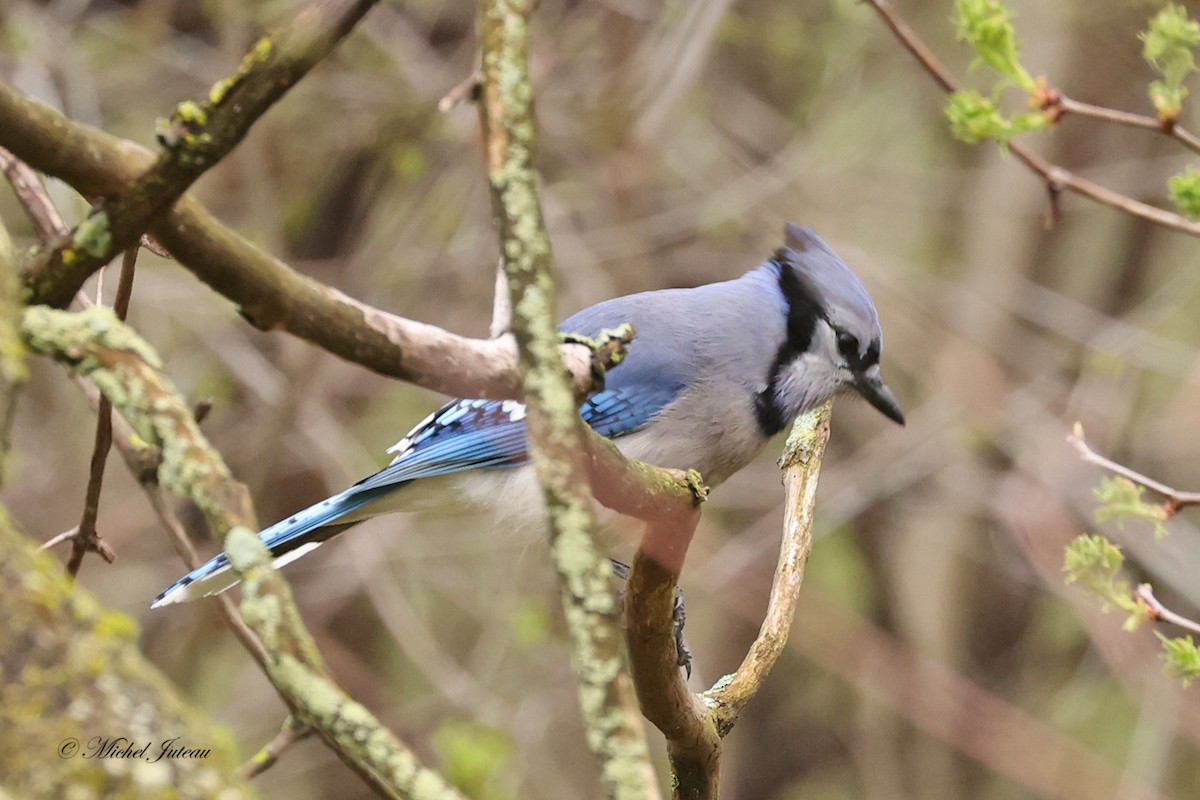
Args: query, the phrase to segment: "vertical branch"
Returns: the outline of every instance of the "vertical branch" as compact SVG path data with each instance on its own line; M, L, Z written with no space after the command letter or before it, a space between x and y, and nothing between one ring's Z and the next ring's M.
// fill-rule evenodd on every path
M15 411L18 388L28 375L23 360L24 349L19 334L20 296L21 292L15 258L7 230L0 219L0 486L4 485L12 422Z
M71 554L67 563L67 572L73 577L77 575L86 552L95 552L111 564L115 554L96 530L100 496L107 457L113 443L112 405L108 398L101 394L97 410L97 424L82 517L73 537ZM124 321L127 317L132 291L138 249L135 245L124 252L118 287L113 306L118 319ZM97 305L100 299L98 290Z
M657 788L624 659L617 604L611 585L611 565L598 551L592 535L593 524L580 418L558 349L550 250L536 186L533 93L528 70L528 0L481 0L479 25L483 59L482 108L486 167L500 235L502 260L511 300L511 324L518 346L532 457L548 506L555 563L560 575L565 612L573 647L573 659L580 683L580 704L589 733L587 738L600 763L604 792L612 798L656 797Z
M713 709L717 729L723 736L731 730L741 712L757 692L785 647L796 609L800 586L811 549L817 487L822 459L829 436L832 401L804 415L793 426L780 461L786 493L783 539L766 615L756 639L735 674L704 695Z
M696 520L680 513L666 514L649 522L630 574L628 637L632 673L644 714L664 734L675 781L674 797L684 800L714 800L719 796L721 741L733 728L742 710L754 697L784 649L796 609L798 592L811 547L815 495L821 460L829 434L830 403L799 418L794 425L780 462L786 491L786 513L780 553L766 615L756 639L736 673L720 680L713 688L699 695L689 693L678 671L674 638L670 623L677 579Z

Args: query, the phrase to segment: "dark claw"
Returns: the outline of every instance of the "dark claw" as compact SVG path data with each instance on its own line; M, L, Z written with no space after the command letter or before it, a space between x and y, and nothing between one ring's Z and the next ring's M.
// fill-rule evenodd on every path
M677 664L685 669L687 678L691 678L692 666L692 655L684 640L684 629L686 618L686 612L682 590L676 586L675 599L672 616L677 652ZM628 580L631 570L630 566L614 559L610 559L616 577L624 581ZM624 593L622 591L622 602Z
M682 589L676 586L673 613L674 630L677 652L677 664L685 669L687 678L690 679L692 670L692 655L684 640L684 629L686 618L686 613Z

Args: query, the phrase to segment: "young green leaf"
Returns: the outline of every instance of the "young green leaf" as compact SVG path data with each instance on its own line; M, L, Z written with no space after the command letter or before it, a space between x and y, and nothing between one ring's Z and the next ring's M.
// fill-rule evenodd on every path
M952 21L956 28L958 40L972 45L978 56L977 62L985 63L997 72L1013 81L1027 92L1034 92L1035 81L1019 62L1019 49L1014 28L1011 21L1013 14L998 0L957 0Z
M1171 639L1157 633L1163 645L1163 656L1169 674L1180 679L1186 688L1191 681L1200 677L1200 650L1190 636Z
M1170 198L1181 211L1192 219L1200 218L1200 170L1193 166L1188 166L1183 173L1168 178L1168 187Z
M1003 116L993 101L974 90L952 93L944 111L950 123L952 134L959 140L972 144L985 140L996 140L1003 148L1013 136L1032 130L1043 130L1049 123L1044 114L1037 112L1020 113L1009 119Z
M1197 69L1194 57L1193 50L1200 42L1200 23L1190 19L1185 8L1181 5L1170 3L1148 21L1148 29L1139 36L1143 42L1143 55L1160 76L1162 80L1153 82L1150 87L1150 96L1162 121L1174 121L1178 116L1187 91L1182 85L1187 76Z
M1144 617L1144 611L1132 593L1128 581L1117 578L1124 559L1119 548L1100 535L1079 535L1066 548L1063 570L1066 574L1066 583L1077 583L1103 600L1107 611L1111 607L1119 608L1134 617Z
M1093 492L1100 504L1095 511L1095 519L1101 523L1112 521L1122 530L1127 520L1145 520L1153 525L1155 539L1161 539L1168 533L1165 523L1169 516L1168 511L1164 505L1157 503L1147 503L1141 498L1145 488L1123 477L1104 477Z

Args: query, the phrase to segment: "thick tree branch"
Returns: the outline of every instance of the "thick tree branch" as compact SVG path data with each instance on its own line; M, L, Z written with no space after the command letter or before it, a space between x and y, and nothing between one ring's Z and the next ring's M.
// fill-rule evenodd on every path
M270 556L253 531L256 527L248 494L200 433L191 413L168 380L161 373L157 354L107 309L93 309L75 314L37 307L25 310L21 331L29 348L70 365L73 370L90 378L145 440L158 448L163 458L157 474L164 485L191 500L202 512L211 530L222 536L233 567L243 577L244 597L241 613L268 652L267 674L301 720L311 723L336 754L383 796L400 798L425 797L462 799L440 776L419 764L414 755L363 707L352 700L334 683L298 613L284 579L270 567Z
M108 195L72 233L69 239L36 258L25 274L34 302L65 308L87 278L119 252L134 245L151 222L183 195L187 188L238 144L258 118L330 51L374 4L375 0L318 0L302 10L286 28L258 40L234 74L214 85L202 102L185 101L176 108L166 130L160 130L159 139L163 149L152 164L128 190Z
M508 335L486 341L460 336L431 325L402 318L358 301L297 272L220 223L205 209L186 195L152 227L156 237L180 263L216 291L237 304L244 318L261 330L281 330L311 342L329 352L383 374L450 395L504 399L521 397L515 341ZM146 149L74 121L0 82L0 143L36 169L62 179L87 196L100 196L128 190L153 159ZM563 344L559 349L580 397L592 387L594 378L592 354L584 344Z
M238 758L227 735L188 702L164 675L145 659L139 648L137 622L107 607L87 589L72 583L52 556L37 552L34 542L12 525L5 511L0 507L0 605L3 615L0 657L5 665L4 691L0 693L0 728L6 732L4 747L0 749L0 797L63 798L85 795L128 800L162 800L167 797L249 797L253 791L234 775ZM150 743L144 758L123 759L123 769L106 768L92 753L105 737L114 741L120 736L133 743ZM207 752L203 757L157 758L163 745Z
M1172 212L1141 202L1084 178L1062 167L1047 161L1040 156L1014 142L1010 142L1007 149L1044 181L1052 201L1063 191L1070 191L1164 227L1194 236L1200 237L1200 224ZM877 13L901 43L915 58L945 92L951 93L961 90L960 85L907 23L894 11L886 0L865 0Z

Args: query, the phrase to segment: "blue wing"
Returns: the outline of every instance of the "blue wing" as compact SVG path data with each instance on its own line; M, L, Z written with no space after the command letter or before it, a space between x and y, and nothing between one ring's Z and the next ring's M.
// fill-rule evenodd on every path
M303 555L346 528L337 521L415 480L475 469L504 469L528 462L524 405L515 401L460 399L443 406L388 451L396 454L390 465L343 491L263 530L259 536L275 558L277 567ZM579 409L584 420L601 435L614 439L637 431L681 393L687 362L641 346L636 338L624 363L610 374L607 388L590 396ZM600 330L631 319L646 339L658 338L666 321L635 304L614 301L589 308L564 322L559 328L595 337ZM164 591L154 602L154 607L223 591L236 582L223 552Z
M515 401L464 399L446 405L391 449L397 454L388 467L356 484L354 489L365 491L418 479L439 476L472 469L492 469L519 466L528 460L524 405ZM676 386L641 385L608 388L589 397L579 410L584 420L601 435L614 438L636 431L676 396L679 390Z

